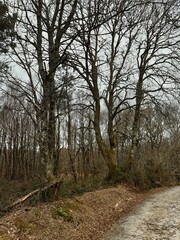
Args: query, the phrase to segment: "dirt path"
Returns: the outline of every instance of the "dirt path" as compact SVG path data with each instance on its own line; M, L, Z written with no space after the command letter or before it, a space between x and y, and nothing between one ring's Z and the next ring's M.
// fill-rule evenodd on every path
M106 240L180 240L180 186L179 186L166 190L160 193L155 194L141 205L140 205L136 211L129 216L125 218L115 226L112 232L108 233L108 236L103 239Z

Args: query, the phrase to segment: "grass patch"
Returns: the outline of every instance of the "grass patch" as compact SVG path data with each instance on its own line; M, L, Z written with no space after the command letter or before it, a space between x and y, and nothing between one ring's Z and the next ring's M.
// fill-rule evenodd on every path
M83 212L81 211L85 209L82 209L83 207L81 203L77 202L65 202L63 206L65 209L69 209L69 211L79 212Z
M5 236L0 236L0 240L9 240L9 238Z
M18 217L17 216L14 220L14 224L19 231L22 232L28 232L28 233L37 229L37 228L36 224L28 221L24 219L22 219Z

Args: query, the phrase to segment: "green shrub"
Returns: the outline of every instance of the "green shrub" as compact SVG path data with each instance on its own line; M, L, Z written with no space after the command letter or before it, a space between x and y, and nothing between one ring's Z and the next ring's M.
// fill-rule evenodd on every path
M63 217L64 220L70 222L68 221L73 221L73 217L71 211L68 209L64 207L55 206L51 208L52 216L53 218L57 219L59 217Z
M161 162L155 162L153 161L149 163L145 163L138 167L139 166L134 166L130 169L127 164L128 163L125 163L120 167L119 172L119 181L127 183L133 185L142 189L148 189L160 186L170 185L174 183L173 178L173 176L169 170L166 166L166 165ZM153 162L154 164L151 163Z

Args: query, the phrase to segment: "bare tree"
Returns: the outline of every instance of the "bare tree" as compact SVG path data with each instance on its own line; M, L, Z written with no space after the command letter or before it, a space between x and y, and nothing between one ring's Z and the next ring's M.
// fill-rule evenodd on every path
M35 1L21 0L16 2L14 8L18 10L17 29L17 46L14 50L14 56L12 59L23 71L24 75L24 79L20 78L19 81L17 78L13 77L11 84L12 86L25 94L28 101L32 103L36 111L35 123L38 130L38 140L41 157L41 162L43 177L48 181L54 178L55 145L56 115L56 96L57 89L56 76L57 68L65 63L67 56L67 49L75 37L69 30L71 26L77 6L77 0L70 2L65 0L51 1L45 1L41 0Z
M0 128L2 135L0 142L0 146L1 156L0 163L2 167L1 170L1 176L8 179L12 180L17 179L28 180L36 176L37 172L36 162L38 158L36 155L37 153L36 149L38 145L34 145L35 139L35 130L32 123L31 119L27 113L21 106L17 100L12 97L8 95L8 96L4 97L3 101L3 105L0 112L1 123ZM25 107L30 111L32 110L30 105Z
M177 80L177 71L180 70L178 66L179 64L178 52L179 44L179 33L175 24L177 20L175 11L178 1L170 1L166 3L159 1L161 2L154 2L145 4L139 11L142 17L142 20L139 26L140 32L136 39L136 45L137 53L136 57L137 63L137 74L135 75L137 79L136 84L135 93L136 101L134 113L134 118L132 126L132 136L131 151L129 160L131 165L135 158L139 141L138 134L140 127L141 108L144 103L148 101L155 102L162 99L163 93L170 93L170 89Z
M79 26L81 26L81 33L76 40L73 51L71 65L85 82L86 94L91 96L89 107L94 111L93 124L97 142L100 150L106 162L109 169L109 177L112 178L117 175L118 171L115 147L116 148L116 135L115 116L128 107L128 102L135 97L131 96L128 91L131 87L128 76L131 71L131 64L129 64L129 56L132 45L139 30L135 27L139 21L139 18L135 19L134 13L134 3L131 1L114 1L110 3L107 9L106 2L93 1L89 1L86 7L82 6L79 13ZM101 126L101 120L103 108L107 108L107 128L108 142L103 137ZM107 15L107 18L102 20L102 14ZM85 14L89 17L84 18Z

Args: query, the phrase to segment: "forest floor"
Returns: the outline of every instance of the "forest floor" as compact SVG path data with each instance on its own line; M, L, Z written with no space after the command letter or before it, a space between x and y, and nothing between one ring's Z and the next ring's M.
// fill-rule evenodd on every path
M62 198L57 201L48 203L42 203L35 206L21 206L11 212L6 214L0 218L0 240L69 240L98 240L103 239L104 234L120 219L129 213L146 198L156 192L163 190L164 188L155 189L145 192L141 192L136 189L123 185L119 185L85 193L79 196L74 196L70 198ZM1 184L0 191L0 197L4 194L8 194L9 190L3 192ZM12 197L2 196L10 202ZM11 189L10 184L9 187ZM1 200L0 203L2 205Z

